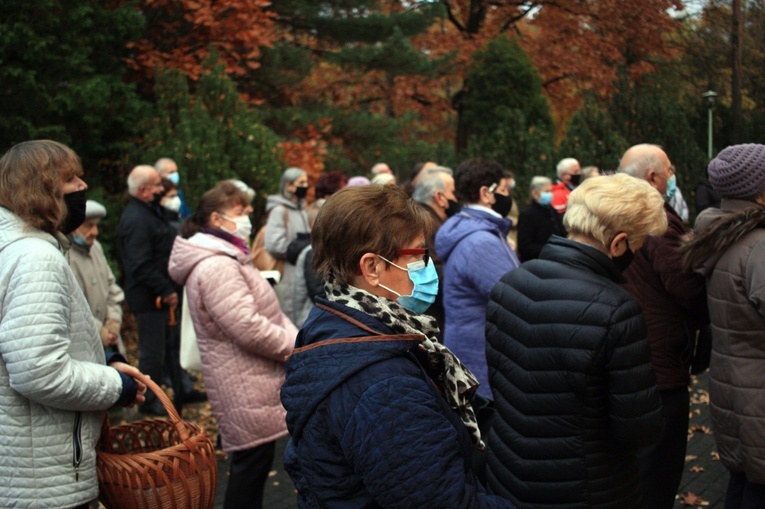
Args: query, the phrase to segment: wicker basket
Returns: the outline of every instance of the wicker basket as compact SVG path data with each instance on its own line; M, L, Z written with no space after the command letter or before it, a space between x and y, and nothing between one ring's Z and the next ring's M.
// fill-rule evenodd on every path
M156 384L146 377L136 377L142 382L157 396L167 411L170 419L148 419L110 428L107 416L97 453L97 463L100 494L100 500L108 509L209 509L213 507L217 484L217 462L213 444L203 429L194 424L183 422L167 396Z

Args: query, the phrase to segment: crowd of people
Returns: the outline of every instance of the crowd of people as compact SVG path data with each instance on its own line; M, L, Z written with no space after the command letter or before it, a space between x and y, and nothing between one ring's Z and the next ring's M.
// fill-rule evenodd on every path
M165 415L161 402L134 378L141 372L174 389L176 406L208 398L231 466L224 504L227 508L260 507L277 439L290 436L283 462L296 487L299 507L672 508L681 479L687 440L690 373L710 368L710 403L718 452L730 475L725 509L765 507L765 349L761 346L765 324L765 145L735 145L720 152L694 194L697 216L694 228L669 155L659 145L641 144L627 149L613 173L565 157L554 169L555 177L535 175L524 193L516 189L515 175L496 160L468 159L453 169L430 162L417 164L408 175L398 175L384 162L351 178L338 171L325 172L313 183L305 170L293 166L282 173L278 192L266 198L264 226L255 232L250 218L256 193L242 180L221 180L195 203L186 202L179 166L170 158L132 168L125 182L129 199L120 215L117 235L124 282L119 286L97 237L107 207L87 198L82 166L75 152L60 143L40 139L15 145L0 158L0 297L0 507L84 507L97 498L95 450L105 409L137 405L144 415ZM178 321L183 298L193 325L207 393L194 390L193 377L180 366ZM121 332L124 302L137 319L138 369L127 362Z

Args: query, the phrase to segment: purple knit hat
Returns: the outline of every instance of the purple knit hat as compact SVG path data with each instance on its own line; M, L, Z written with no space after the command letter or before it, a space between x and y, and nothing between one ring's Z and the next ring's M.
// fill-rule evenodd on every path
M367 178L363 176L355 176L351 178L350 178L347 183L347 187L353 187L369 185L371 181Z
M759 144L741 144L728 147L719 153L716 158L711 161L708 167L709 182L712 186L723 198L750 199L758 197L765 191L765 145Z

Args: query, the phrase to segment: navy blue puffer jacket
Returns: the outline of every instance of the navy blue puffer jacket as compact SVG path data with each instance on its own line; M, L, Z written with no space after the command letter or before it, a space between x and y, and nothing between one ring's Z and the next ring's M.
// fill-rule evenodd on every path
M470 468L471 443L465 427L438 392L418 360L418 344L422 337L417 335L396 335L379 321L352 309L318 298L316 303L327 308L314 307L299 334L295 351L286 363L286 381L281 392L282 403L287 410L287 422L291 437L284 459L285 467L298 489L298 506L306 508L512 508L511 502L485 494ZM338 311L356 321L352 323L337 314Z
M505 275L493 290L487 312L487 353L490 381L494 392L496 412L488 438L487 479L490 491L507 497L522 508L625 509L641 507L636 450L656 440L662 428L661 403L651 366L646 327L638 304L617 284L624 280L612 261L603 253L587 245L553 236L537 259L524 263L520 268Z

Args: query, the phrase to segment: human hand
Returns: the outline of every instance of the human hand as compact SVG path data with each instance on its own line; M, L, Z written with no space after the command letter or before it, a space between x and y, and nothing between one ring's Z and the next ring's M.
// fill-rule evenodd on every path
M135 378L138 376L147 376L149 375L144 375L136 368L128 364L121 362L114 362L109 365L120 372L135 379L138 387L134 401L127 407L132 407L136 404L141 404L145 402L145 394L147 390L147 385Z
M121 324L119 321L112 319L107 319L104 325L109 331L110 332L115 334L115 336L118 336L120 332L121 328Z
M174 292L174 293L162 298L162 302L169 307L173 308L177 307L178 303L178 297L177 293Z

